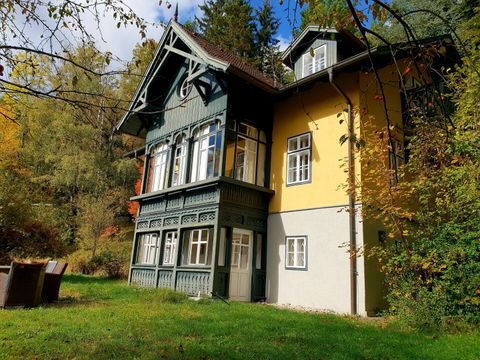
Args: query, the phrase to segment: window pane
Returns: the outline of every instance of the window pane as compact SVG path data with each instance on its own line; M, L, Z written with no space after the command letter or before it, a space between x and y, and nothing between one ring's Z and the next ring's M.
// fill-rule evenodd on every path
M249 268L248 259L248 253L249 249L248 245L244 246L241 246L241 254L240 265L240 269L241 269L245 270Z
M217 133L216 142L215 154L214 163L214 171L213 176L218 176L219 174L220 157L222 148L222 133L220 132Z
M326 50L326 46L325 45L316 49L315 54L315 71L319 71L325 68L326 66L326 58L325 54Z
M190 260L190 264L194 265L197 264L197 259L198 245L197 243L193 243L193 241L192 240L191 248L190 253L191 251Z
M292 138L288 140L288 150L289 152L297 150L298 146L298 143L297 138Z
M256 269L261 269L262 265L262 235L257 233L256 255Z
M260 129L260 133L259 140L263 142L267 142L267 137L265 132L261 130Z
M198 258L199 258L198 264L205 264L206 262L206 256L207 244L201 244L199 247L199 254Z
M310 138L309 134L304 134L306 135L301 136L299 140L300 142L299 150L300 149L302 149L310 147Z
M312 74L314 70L313 67L313 58L310 53L308 53L303 55L303 72L304 76L306 76Z
M186 230L183 236L182 256L182 265L188 265L189 263L189 257L188 259L190 247L191 234L191 230Z
M298 253L297 256L296 261L297 259L295 266L301 267L305 267L304 258L304 254L302 253Z
M259 143L258 157L257 172L257 185L261 186L265 186L265 172L266 152L266 145L264 144Z
M294 266L294 253L288 253L287 266L292 266L290 267Z
M225 176L234 178L234 168L235 148L236 136L234 133L230 132L228 133L227 134L227 142L225 152L226 150L225 163Z
M138 240L137 255L136 263L142 263L142 261L144 250L144 244L143 246L144 240L144 235L140 235Z
M294 252L295 240L293 239L287 239L287 251L290 252Z
M221 228L220 233L219 247L218 262L218 266L225 266L225 262L226 242L226 228Z
M303 253L305 251L304 244L304 239L300 238L298 239L297 240L297 251Z
M179 144L175 150L175 156L173 168L172 181L172 186L183 184L185 183L185 179L186 157L186 144Z

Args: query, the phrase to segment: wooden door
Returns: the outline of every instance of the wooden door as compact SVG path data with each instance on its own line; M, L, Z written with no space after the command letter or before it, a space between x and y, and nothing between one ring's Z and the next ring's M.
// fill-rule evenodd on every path
M232 251L230 275L230 283L229 296L231 300L250 301L251 297L251 283L252 261L252 254L253 232L248 230L234 228L232 236Z

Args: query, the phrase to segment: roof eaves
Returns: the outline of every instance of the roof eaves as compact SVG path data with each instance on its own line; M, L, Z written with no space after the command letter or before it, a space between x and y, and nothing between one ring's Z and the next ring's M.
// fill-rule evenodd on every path
M120 129L124 123L133 111L133 107L137 100L144 85L147 80L149 74L161 49L162 48L172 24L172 21L170 21L162 35L162 36L158 44L154 54L152 60L147 68L145 72L146 76L143 76L137 87L134 95L129 105L128 109L119 122L115 127L115 131L120 131Z

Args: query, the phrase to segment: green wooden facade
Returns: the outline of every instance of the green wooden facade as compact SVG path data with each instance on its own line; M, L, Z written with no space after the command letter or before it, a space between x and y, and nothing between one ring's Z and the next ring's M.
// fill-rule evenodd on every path
M272 116L272 98L268 91L229 72L228 67L209 57L179 24L171 23L165 32L155 58L138 90L129 112L119 126L120 131L145 137L146 143L144 176L141 194L132 199L139 202L129 279L129 283L145 287L171 288L195 296L201 295L229 297L233 233L238 229L249 231L251 237L249 301L265 299L267 220L268 204L272 191L268 190L268 165ZM247 156L247 151L239 155L240 141L245 142L243 135L239 136L240 126L249 128L260 140L247 140L256 145L254 182L238 179L241 168L235 163ZM199 129L204 129L205 124L215 124L215 137L211 136L205 141L217 141L206 150L215 153L212 162L214 171L193 180L201 156L197 136ZM176 146L179 136L186 140L184 184L175 185L173 178ZM198 235L204 230L209 237L205 246L207 253L199 253L195 237L188 238L196 230ZM153 152L160 144L167 154L158 170L153 170ZM152 191L153 171L165 171L161 187ZM167 236L177 236L172 261L167 261L173 248L166 245ZM187 78L192 85L187 97L182 96L182 85ZM204 263L192 265L190 261L195 251Z

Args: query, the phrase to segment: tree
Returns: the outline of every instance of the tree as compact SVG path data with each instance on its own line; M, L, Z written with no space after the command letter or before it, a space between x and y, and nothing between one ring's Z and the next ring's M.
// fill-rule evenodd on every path
M74 106L86 108L99 107L98 102L90 100L103 95L92 90L83 91L81 99L69 96L76 92L76 77L69 79L72 86L67 89L65 83L52 87L53 83L41 84L34 82L16 82L14 77L8 76L8 73L13 72L19 67L28 68L28 72L32 77L40 78L42 70L36 62L32 61L34 54L49 59L49 63L41 62L41 66L58 66L68 63L82 73L91 78L98 77L107 77L113 73L107 66L101 69L92 69L86 64L78 63L72 55L77 45L77 40L84 44L93 44L96 40L85 25L89 18L98 22L108 12L117 22L117 27L132 24L136 26L141 36L145 36L146 25L142 18L138 17L122 0L116 0L105 2L94 0L85 2L64 0L54 2L46 1L7 0L0 3L0 24L2 45L0 43L0 91L4 94L18 94L58 100ZM104 54L107 65L114 56L108 52ZM117 103L108 103L108 106L124 108L126 104ZM26 31L31 28L35 29L35 36L31 36Z
M32 55L30 60L43 70L42 77L32 77L43 86L54 87L62 86L70 103L62 102L54 106L54 99L31 97L27 94L7 93L2 101L13 111L17 124L20 144L14 163L23 167L26 177L24 193L30 194L23 204L29 209L33 219L51 229L57 229L56 238L71 250L76 248L90 246L93 254L102 229L114 225L118 215L127 213L127 200L137 176L134 160L121 158L129 148L123 138L113 134L113 125L117 123L119 114L112 107L120 96L113 90L119 86L116 77L92 78L70 62L66 62L57 67L51 66L48 57ZM106 67L105 56L92 47L82 47L71 53L75 63L99 72ZM90 99L97 106L90 108L79 107L72 109L69 104L84 101L92 91L103 96ZM11 73L12 80L21 84L31 76L20 67ZM21 211L22 202L18 200L11 210ZM105 216L94 216L96 221L89 221L94 213L92 207ZM64 79L75 79L74 85ZM87 199L92 201L87 207ZM69 91L74 86L75 91Z
M474 14L474 8L480 5L479 0L462 0L458 1L444 0L433 1L425 0L393 0L391 6L399 16L400 15L403 21L407 22L417 38L423 38L447 34L459 28L463 22L471 18ZM375 25L375 30L393 42L406 41L407 35L401 22L390 14L385 20Z
M201 18L196 18L199 30L208 41L240 56L246 59L254 59L255 55L254 36L254 26L252 14L253 9L247 1L243 0L208 0L198 7L204 12Z
M347 5L345 0L321 0L319 1L310 1L307 8L301 12L301 23L300 28L303 29L310 24L319 25L322 27L327 28L346 29L354 33L358 30L357 29L352 17L352 14ZM356 11L362 21L366 18L362 11ZM359 1L355 0L353 4L357 6Z
M275 17L273 8L269 0L265 0L261 8L255 10L256 25L255 28L255 43L258 60L259 69L275 78L277 80L281 80L283 73L283 69L280 52L278 44L279 40L275 37L278 31L281 22Z

